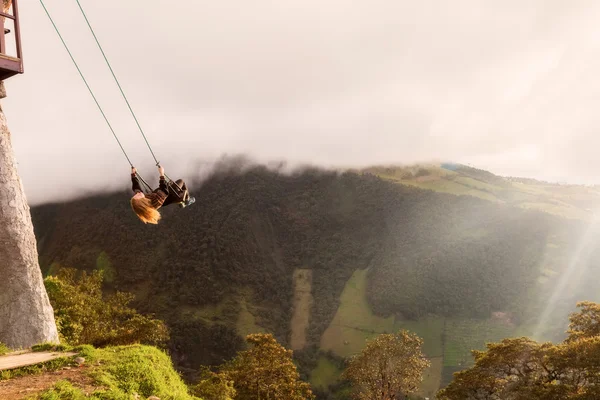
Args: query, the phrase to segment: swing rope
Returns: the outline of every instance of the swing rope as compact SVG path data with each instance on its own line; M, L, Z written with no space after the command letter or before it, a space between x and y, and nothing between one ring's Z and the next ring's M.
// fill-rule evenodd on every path
M88 90L103 117L122 151L132 168L133 165L116 134L106 115L103 110L83 74L81 70L75 60L71 52L65 42L57 27L49 13L43 1L44 0L39 0L60 39L64 46L72 61L80 75Z
M161 165L160 164L153 151L141 126L129 102L127 97L124 92L104 51L90 23L84 10L83 9L79 0L76 0L78 6L85 20L104 59L128 107L132 116L134 119L138 128L144 139L155 161L157 166Z
M47 16L55 30L78 72L104 119L118 144L129 164L133 168L134 166L121 143L115 131L109 121L104 111L98 101L75 59L65 41L44 3L43 0L39 0ZM153 190L150 186L136 170L137 176L150 192Z
M139 122L135 113L132 108L126 95L103 49L79 0L75 0L89 29L113 77L115 82L117 85L122 96L125 101L134 120L141 134L142 135L153 158L156 163L156 166L160 166L160 163L155 155L143 130ZM182 191L181 187L165 173L164 175L167 180L173 182L178 189Z

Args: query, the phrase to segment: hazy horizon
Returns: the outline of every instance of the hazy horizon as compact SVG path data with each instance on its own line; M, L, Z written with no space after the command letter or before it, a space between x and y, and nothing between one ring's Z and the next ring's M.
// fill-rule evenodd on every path
M389 167L412 168L421 166L428 167L441 164L435 161L409 164L396 163L376 164L352 167L348 166L335 167L306 163L290 163L283 160L276 160L268 161L255 159L242 154L223 155L215 160L192 160L183 174L174 175L172 170L166 172L172 179L184 178L193 191L201 190L202 181L217 172L239 173L251 167L263 166L275 172L287 175L297 173L301 173L306 170L315 168L325 171L334 171L341 172L374 167ZM91 196L107 194L122 191L127 192L132 185L128 175L119 181L97 185L82 186L76 191L69 191L65 193L54 193L50 197L40 196L33 199L28 198L30 206L35 206L52 203L66 202ZM145 180L153 187L158 187L158 177L157 168L152 164L147 163L144 167L139 170ZM561 181L548 181L532 177L494 174L504 178L516 178L531 179L558 185L572 185L573 183ZM475 165L469 164L455 163L467 167L482 169ZM28 188L24 187L27 195L28 195ZM446 164L452 164L452 161L447 161ZM494 171L485 170L493 173Z
M595 84L595 72L600 62L600 3L469 1L455 3L384 1L333 2L299 1L246 4L183 0L174 5L167 1L111 3L82 0L82 4L160 161L173 175L185 176L196 171L197 160L216 160L223 154L245 154L259 162L285 162L338 168L450 161L474 166L497 174L579 184L600 184L596 171L600 166L596 152L595 129L600 123L595 101L600 95L600 85ZM24 186L32 204L64 198L92 190L127 187L129 167L38 2L20 2L25 74L6 80L8 96L3 102ZM45 2L134 163L149 176L154 163L74 2Z

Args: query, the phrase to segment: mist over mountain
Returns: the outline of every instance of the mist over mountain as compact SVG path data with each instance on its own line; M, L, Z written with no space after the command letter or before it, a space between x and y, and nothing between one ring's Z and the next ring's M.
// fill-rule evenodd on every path
M454 164L379 167L342 171L254 164L242 157L224 160L209 172L188 181L197 202L189 208L166 207L158 226L146 226L137 219L129 207L130 189L91 195L80 199L32 207L42 271L50 275L62 267L105 271L106 291L123 290L135 293L137 309L164 319L172 330L170 349L178 368L191 378L200 365L218 364L232 357L243 346L242 335L253 332L271 331L281 343L293 349L304 377L311 380L322 399L336 392L341 359L360 351L366 338L405 327L425 338L424 351L432 363L421 393L432 393L451 379L452 373L471 364L470 350L508 335L525 335L554 340L564 337L566 316L579 300L599 300L592 278L598 275L598 226L592 210L600 199L600 194L591 187L554 185L536 181L503 178L478 169Z

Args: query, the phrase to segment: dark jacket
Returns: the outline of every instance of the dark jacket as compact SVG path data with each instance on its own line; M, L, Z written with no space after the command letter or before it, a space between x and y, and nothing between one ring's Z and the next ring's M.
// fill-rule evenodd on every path
M174 202L172 198L174 196L169 196L170 191L164 176L160 176L159 183L159 187L148 194L144 194L146 198L150 199L152 207L156 209L165 206ZM131 174L132 184L132 189L134 193L143 192L138 178L136 174Z

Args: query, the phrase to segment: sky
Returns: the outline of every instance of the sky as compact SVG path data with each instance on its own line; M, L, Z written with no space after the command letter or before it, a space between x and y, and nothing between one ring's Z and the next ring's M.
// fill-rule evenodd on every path
M453 160L502 174L576 183L600 183L599 135L600 117L600 1L509 1L289 0L274 1L132 0L111 2L80 0L157 156L171 177L181 177L198 172L200 162L209 162L227 154L246 154L256 160L343 167ZM10 128L19 170L30 204L59 200L91 191L128 188L129 166L38 1L20 1L25 73L6 80L8 97L1 102ZM74 0L44 0L133 163L146 178L155 174L152 158Z

